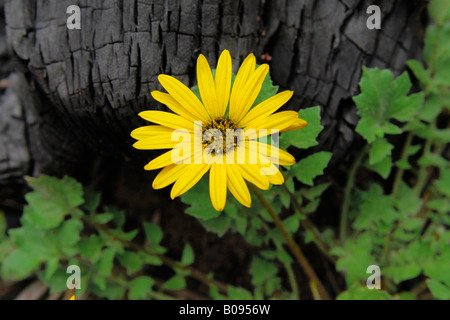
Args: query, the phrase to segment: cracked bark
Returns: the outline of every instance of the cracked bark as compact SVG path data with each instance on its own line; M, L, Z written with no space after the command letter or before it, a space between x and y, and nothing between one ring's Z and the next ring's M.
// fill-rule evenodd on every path
M247 54L254 52L258 58L267 53L273 58L270 63L272 79L282 88L295 90L294 96L285 108L296 110L316 105L321 105L324 129L320 137L319 149L332 151L336 164L348 153L356 136L353 129L358 119L351 98L358 90L358 83L363 65L391 69L397 74L404 70L406 59L420 59L424 28L424 1L378 1L382 14L382 30L370 30L366 28L367 8L374 1L358 0L339 0L316 1L294 0L269 1L257 0L186 0L156 1L118 0L77 1L81 11L81 30L68 30L66 26L66 8L74 2L70 0L46 1L6 0L5 4L8 44L13 54L20 62L21 75L17 75L16 95L22 100L14 110L1 109L0 129L18 120L20 124L2 136L2 144L15 148L0 148L0 178L5 179L23 174L42 172L60 174L80 167L93 154L100 153L109 158L149 158L155 154L133 151L129 132L144 123L137 115L143 109L164 109L151 98L150 91L161 88L156 77L161 73L172 74L189 86L195 84L195 61L199 53L203 53L214 67L221 50L228 49L232 55L234 72ZM3 164L13 160L15 169ZM13 115L20 111L22 115Z

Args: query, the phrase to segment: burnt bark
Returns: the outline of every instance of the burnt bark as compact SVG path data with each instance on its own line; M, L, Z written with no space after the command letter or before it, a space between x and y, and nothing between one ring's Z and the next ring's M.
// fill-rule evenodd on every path
M133 151L130 131L145 123L136 116L142 110L164 108L151 98L150 91L161 88L156 77L162 73L173 75L191 87L195 82L195 61L199 53L203 53L213 67L222 49L228 49L232 55L234 72L249 52L254 52L261 64L269 54L272 79L283 89L292 89L296 93L286 107L294 110L320 104L325 128L320 137L320 149L333 151L335 163L347 154L355 138L354 127L358 119L351 97L356 94L363 65L390 69L397 73L404 71L406 59L420 59L424 27L424 1L405 1L330 0L322 1L290 0L281 1L203 0L140 1L134 0L115 0L77 1L81 9L81 30L69 30L66 25L68 6L75 3L71 0L45 1L5 0L6 27L10 51L20 62L21 75L16 75L16 94L22 101L13 108L1 110L2 145L7 147L0 148L0 178L5 179L25 173L41 172L60 173L86 161L94 154L100 153L111 158L135 158L150 154ZM367 6L378 3L382 11L382 29L369 30L366 26Z

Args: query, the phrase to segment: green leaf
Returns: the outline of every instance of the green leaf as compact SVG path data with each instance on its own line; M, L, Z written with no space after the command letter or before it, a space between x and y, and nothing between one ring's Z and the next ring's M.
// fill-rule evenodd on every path
M373 244L368 233L363 233L359 236L350 238L345 242L343 247L335 247L331 249L331 254L338 256L338 260L336 264L336 269L345 273L347 285L349 286L360 281L366 281L368 277L366 271L368 266L372 265L376 261L371 254Z
M404 262L404 264L398 266L394 266L390 267L386 273L391 277L392 277L395 283L397 284L403 281L413 279L420 275L422 268L418 265L414 263L410 263Z
M39 257L42 261L51 258L59 257L60 254L58 250L58 240L55 234L50 231L39 229L25 220L23 220L23 224L21 228L11 229L9 233L12 240L17 247L31 256ZM24 212L26 212L28 207L26 207Z
M93 282L101 291L105 291L107 286L106 279L104 277L100 276L96 275L98 276L93 277Z
M439 253L439 255L433 255L429 247L426 243L421 243L421 256L419 256L421 261L424 265L424 274L429 277L437 281L441 281L450 287L450 274L448 271L448 267L450 264L450 248L447 241L442 248Z
M404 122L411 121L414 117L419 111L422 107L424 102L424 95L423 91L418 93L412 94L408 96L404 96L397 99L391 104L390 109L389 117L397 120Z
M154 281L152 278L145 276L140 276L130 281L129 287L129 291L128 296L130 300L142 300L147 298L152 289L153 283L154 285Z
M293 260L291 256L284 250L277 250L276 253L277 256L281 263L289 264L293 262Z
M431 153L427 153L421 157L418 161L418 164L422 166L435 166L439 168L445 168L447 165L447 160L440 155L438 154Z
M181 196L181 200L186 204L191 206L184 211L190 215L200 219L207 220L215 218L219 216L220 212L216 211L212 205L209 199L209 188L208 179L204 176L193 188L186 193Z
M84 189L84 193L85 203L83 204L83 208L84 208L90 213L94 213L97 209L100 203L100 201L101 197L99 193L95 192L92 187L85 187Z
M161 259L158 256L154 255L150 255L143 253L139 253L140 257L144 262L144 263L157 266L161 266L163 263Z
M224 211L230 218L235 219L238 215L239 214L238 209L236 206L235 201L229 201L229 202L224 210Z
M95 221L96 222L100 224L105 224L111 221L115 218L115 215L112 213L105 213L103 214L96 214L94 219Z
M393 300L393 297L389 295L389 293L383 290L369 289L365 286L361 286L358 284L351 287L347 290L341 293L336 299L339 300Z
M432 0L428 5L428 11L430 15L435 22L436 24L441 25L446 22L450 19L450 3L446 0Z
M191 245L187 244L186 245L183 251L181 260L181 264L187 266L187 265L191 265L194 261L194 253L192 248Z
M320 203L320 198L316 198L308 203L307 205L303 206L303 212L307 214L314 212L315 212L318 207Z
M325 190L327 190L330 185L330 183L325 183L309 188L304 188L300 190L300 194L310 201L314 200L322 195Z
M100 296L105 296L110 300L116 300L123 299L125 294L125 287L122 285L109 282L106 283L106 288L100 292L95 293Z
M228 287L227 285L228 298L232 300L252 300L253 298L252 294L247 290L243 288L238 287L234 287L229 285Z
M394 80L393 72L386 70L381 70L377 68L372 68L363 67L363 75L360 81L361 94L353 98L357 106L358 112L361 118L355 130L360 134L370 143L374 142L377 137L382 137L386 134L398 134L403 131L388 121L392 119L404 122L412 120L422 106L424 97L423 93L407 95L411 87L411 83L408 74L405 72Z
M101 257L97 265L97 270L99 274L106 277L111 275L111 273L113 266L113 261L115 253L115 250L112 248L107 248L102 251L102 253Z
M152 223L145 222L143 225L146 236L150 243L155 246L159 244L163 237L163 233L160 227Z
M386 157L390 158L391 154L391 150L394 148L392 144L389 143L386 139L382 138L378 138L370 145L369 156L369 164L372 165L382 162Z
M441 96L434 94L431 93L427 98L422 109L421 110L419 114L420 119L425 121L430 122L437 117L442 110L443 109L442 100L443 100Z
M21 250L16 250L9 254L6 258L2 263L2 268L1 270L3 279L17 280L21 280L27 277L40 266L41 260L36 256L30 254Z
M300 225L300 222L301 218L299 214L294 214L283 220L283 224L287 231L291 233L291 234L295 233L298 229Z
M311 155L301 160L296 164L295 164L291 170L293 171L297 179L305 184L312 186L313 184L313 179L318 176L323 174L324 169L326 168L332 156L332 153L328 152L321 151Z
M285 185L289 192L294 193L295 191L295 186L294 181L291 176L287 177L286 178Z
M50 293L59 292L63 292L68 289L67 288L67 280L70 275L71 274L66 273L66 269L60 268L58 268L50 277L46 278L46 273L44 272L39 272L38 275L41 280L50 288ZM83 278L81 278L82 284L83 287Z
M253 257L250 269L250 273L252 276L252 284L256 286L262 285L273 277L277 274L278 270L274 263L257 257Z
M395 198L394 202L398 212L401 216L409 219L413 216L418 212L422 205L422 200L416 196L416 192L405 183L401 181L400 187L398 191L395 195L394 194Z
M125 221L125 217L126 215L124 211L114 207L106 207L106 212L114 214L114 224L119 228L121 228L123 225Z
M181 274L177 274L164 283L164 288L170 290L182 290L186 287L186 283L184 278Z
M239 215L239 217L238 215L234 221L234 224L238 232L243 235L246 233L248 224L248 220L247 216Z
M281 203L282 203L283 207L288 208L290 207L290 195L288 193L284 192L283 192L279 194L280 199Z
M54 274L57 270L59 266L59 260L58 258L54 258L49 260L46 262L45 274L44 275L46 279L48 279L54 275Z
M82 257L89 260L94 263L97 262L100 257L101 251L103 244L103 242L98 235L92 235L89 237L84 237L78 242L77 246Z
M309 148L318 144L317 140L316 140L318 136L323 129L323 127L320 123L321 118L320 115L320 107L318 106L300 110L299 113L299 118L304 119L308 124L306 127L299 130L284 132L280 135L280 148L285 149L292 145L296 147L301 149L305 149Z
M440 172L440 178L434 184L439 191L439 192L448 197L450 197L450 169L448 168L446 169L441 169Z
M438 129L428 125L422 125L421 127L416 130L416 134L420 137L424 138L425 139L431 139L438 142L443 142L447 143L450 142L450 129Z
M361 192L361 199L359 207L357 211L358 215L352 226L358 230L379 229L381 223L391 226L397 217L394 207L394 198L390 195L384 195L382 188L377 184L371 184L370 189L366 192Z
M229 230L231 223L231 218L227 215L223 214L219 216L219 217L207 220L198 219L198 220L207 231L215 233L220 237L221 237Z
M141 270L144 265L144 261L143 260L139 254L131 251L125 251L117 256L120 263L126 268L128 276L129 275L130 275L140 270Z
M417 79L421 82L422 86L425 86L429 81L429 77L430 77L428 72L424 67L422 63L416 60L408 60L407 62L407 66L412 70Z
M380 175L383 179L387 179L389 176L392 169L392 160L390 157L386 157L381 160L381 161L377 163L372 165L368 165L368 168L374 171Z
M1 262L3 262L6 257L13 251L15 250L15 248L11 240L7 238L3 239L1 239L0 244L0 261ZM1 264L0 262L0 266L1 266Z
M79 242L80 238L80 233L83 228L83 223L79 220L72 219L64 222L56 232L57 237L59 246L61 249L65 249L67 247L73 246Z
M116 229L111 229L113 230L109 230L109 232L117 237L126 241L130 241L134 239L138 233L138 230L134 230L127 232L122 231L124 230Z
M71 213L73 209L84 203L82 185L75 180L66 176L60 180L54 177L42 175L40 178L27 178L27 182L34 190L28 193L25 197L29 205L32 209L29 214L28 218L37 226L41 228L48 229L55 228L62 222L65 215Z
M430 290L435 298L442 300L450 300L450 287L438 281L431 279L427 279L426 282Z

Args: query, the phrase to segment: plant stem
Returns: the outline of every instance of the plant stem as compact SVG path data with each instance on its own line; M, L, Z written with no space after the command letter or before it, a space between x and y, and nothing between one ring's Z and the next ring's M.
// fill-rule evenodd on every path
M292 267L290 263L283 262L283 265L286 270L293 294L298 298L296 299L300 299L298 286ZM280 250L285 251L285 250L281 244L273 237L272 236L272 241L273 241L277 249L277 250L282 251ZM265 220L260 217L259 218L259 219L262 225L268 233L270 229Z
M336 263L336 260L329 252L327 244L323 241L321 236L312 223L303 211L294 194L289 191L285 185L283 185L284 189L289 195L294 206L298 213L304 216L304 219L300 225L303 227L313 235L313 240L316 245L327 258L334 264Z
M408 152L411 145L414 134L414 132L410 131L405 142L405 144L403 148L400 160L399 159L400 162L407 161L408 157ZM404 169L402 168L398 168L394 181L392 189L391 194L395 194L398 190L403 177Z
M369 145L365 145L358 153L350 169L344 192L344 198L342 203L340 223L340 240L343 244L347 237L347 233L348 215L350 200L351 196L351 192L354 186L354 179L357 172L367 152Z
M113 238L129 247L142 252L146 255L159 258L163 263L175 269L186 271L189 271L190 275L194 278L208 285L214 285L218 287L220 291L227 293L227 286L217 280L211 279L203 273L189 266L182 265L176 261L173 260L161 254L151 252L146 248L136 243L123 239L116 235L112 233L106 228L104 226L94 222L87 218L83 218L83 222L84 221L95 228L95 229L100 230Z
M433 172L432 168L426 165L422 165L418 173L417 177L417 181L414 189L417 195L421 197L427 184L428 183ZM443 142L439 142L434 145L434 149L435 150L431 151L433 144L433 139L428 138L425 142L422 158L428 156L431 152L436 155L441 154L444 150L447 144ZM430 124L432 130L436 130L436 117ZM449 129L450 123L447 123L447 127Z
M295 242L292 237L285 228L280 219L273 209L261 193L258 188L251 184L249 186L257 197L266 210L269 214L286 241L288 245L295 257L298 262L303 269L305 273L310 280L310 287L313 293L314 293L316 287L319 294L319 297L314 297L319 299L329 300L330 298L323 285L313 269L307 259L302 252L300 248Z

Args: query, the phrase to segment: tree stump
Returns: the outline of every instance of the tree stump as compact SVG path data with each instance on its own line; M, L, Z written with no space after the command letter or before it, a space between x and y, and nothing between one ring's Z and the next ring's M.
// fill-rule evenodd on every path
M7 42L25 77L21 80L29 84L29 93L18 93L21 99L29 99L24 117L34 120L22 122L22 128L17 127L2 137L23 151L0 148L0 178L17 176L17 172L44 172L60 174L68 168L74 168L90 161L92 154L102 154L110 159L152 157L153 153L135 152L132 148L131 130L143 124L136 114L143 110L164 108L151 98L150 91L161 88L156 77L162 73L173 75L189 86L195 84L195 61L199 53L204 54L213 68L222 49L228 49L233 57L234 72L247 54L254 52L259 63L268 62L273 81L283 89L292 89L296 93L285 108L296 110L315 105L321 105L324 130L320 137L319 149L333 151L334 162L339 162L348 152L355 138L354 127L358 119L351 97L356 94L363 65L391 69L397 74L405 69L405 61L412 58L420 59L424 27L424 1L380 1L381 15L381 29L368 29L365 24L370 15L366 11L372 1L356 0L302 1L224 0L122 1L118 0L78 1L81 12L81 29L68 29L66 23L69 16L65 11L74 2L69 0L47 1L5 0ZM15 116L2 107L2 123L14 121ZM1 164L14 158L19 168L15 173Z

